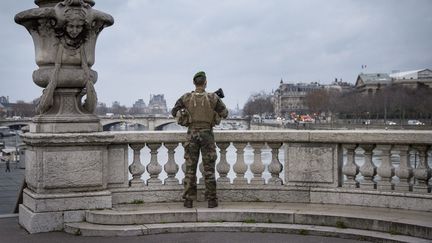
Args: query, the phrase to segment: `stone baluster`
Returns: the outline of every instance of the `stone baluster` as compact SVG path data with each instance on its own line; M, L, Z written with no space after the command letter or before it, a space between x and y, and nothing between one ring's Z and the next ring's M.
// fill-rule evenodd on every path
M269 172L271 173L271 177L268 182L268 184L277 185L281 185L283 184L282 180L279 175L283 168L283 167L279 160L279 150L282 145L283 144L278 142L276 143L268 143L268 145L272 150L272 158L271 162L268 167Z
M347 162L345 165L342 170L343 174L347 177L347 180L344 182L343 187L348 188L357 188L359 187L359 183L356 179L357 174L358 176L359 170L359 166L356 164L355 159L355 149L357 148L357 144L344 144L343 146L347 151Z
M164 145L168 150L168 160L166 164L164 165L164 169L167 174L167 178L164 181L165 185L178 185L179 183L178 179L175 177L180 167L176 164L175 159L175 149L177 148L178 144L179 143L164 143Z
M225 184L230 184L230 180L227 176L228 172L229 174L230 167L229 163L227 161L226 157L227 151L225 150L229 147L230 143L228 142L220 142L216 144L220 150L220 158L219 162L216 167L218 174L219 172L219 177L217 180L218 183Z
M360 147L365 150L364 155L364 164L360 167L360 171L364 179L360 184L360 188L362 189L371 190L375 189L376 183L373 178L376 176L376 167L372 160L373 152L374 147L375 149L375 145L371 144L361 144Z
M184 174L182 181L182 184L184 184L184 181L186 173L186 160L183 160L183 162L181 166L181 168ZM185 143L182 143L182 145L184 149L184 151L186 151L185 148Z
M262 173L263 173L265 169L265 165L263 164L261 154L262 156L261 150L263 146L263 142L254 142L250 144L253 147L254 151L254 160L252 164L251 165L251 172L253 173L253 177L251 180L251 184L265 184L265 181L263 177L262 179Z
M390 181L392 181L392 177L395 175L394 168L391 161L391 153L392 145L380 145L376 147L382 151L382 155L381 156L382 160L381 164L377 169L377 173L381 178L381 179L377 184L377 189L379 190L383 190L388 191L393 190L394 184Z
M157 157L158 150L161 146L161 143L149 143L146 145L150 148L150 152L151 156L150 162L147 166L147 170L150 175L150 177L147 181L147 185L157 184L161 184L162 183L160 179L158 177L162 170L162 166L159 163Z
M144 165L142 165L140 157L141 153L141 149L146 145L144 144L130 144L130 146L133 150L134 154L133 159L133 163L129 166L129 170L132 175L133 178L129 182L131 187L140 187L144 186L144 182L141 178L142 174L146 171Z
M416 168L414 168L414 176L416 180L416 182L413 187L413 192L425 193L429 192L430 187L429 184L429 180L431 177L431 170L428 164L428 156L427 152L430 146L426 145L417 145L412 147L417 150L419 153L419 162Z
M247 179L245 178L245 174L248 168L248 167L244 160L244 148L246 147L247 143L240 143L236 142L232 145L236 148L236 152L237 156L236 161L233 167L233 169L236 174L236 176L233 181L233 184L242 185L247 184Z
M405 192L410 191L411 185L410 181L413 175L413 169L410 162L409 146L407 145L401 145L393 147L401 152L399 152L400 160L400 164L398 168L397 168L395 172L396 176L400 179L399 183L395 185L395 190L399 191L403 191Z

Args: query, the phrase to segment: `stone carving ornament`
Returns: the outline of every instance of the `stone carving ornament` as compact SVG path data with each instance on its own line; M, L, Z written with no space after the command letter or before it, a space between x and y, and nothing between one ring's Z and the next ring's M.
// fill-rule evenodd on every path
M35 59L39 68L33 72L33 81L44 90L39 102L37 109L42 116L65 117L73 115L77 116L94 113L97 101L97 97L94 85L97 79L97 73L91 68L95 60L95 50L96 40L102 29L113 24L114 20L110 15L93 9L94 1L90 0L66 0L62 1L46 0L37 0L38 8L31 9L18 13L15 17L15 21L27 28L33 39L35 46ZM72 100L74 110L72 113L69 105ZM86 96L85 103L81 105L82 96Z

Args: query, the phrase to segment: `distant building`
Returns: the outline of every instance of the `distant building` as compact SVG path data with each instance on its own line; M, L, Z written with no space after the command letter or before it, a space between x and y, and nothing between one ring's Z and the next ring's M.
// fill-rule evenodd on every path
M352 83L344 82L343 83L342 78L339 82L336 78L334 82L330 84L325 84L321 86L326 90L334 90L340 92L348 92L353 90L354 89L354 85Z
M1 96L0 97L0 117L6 116L8 112L9 109L10 111L9 102L9 97Z
M426 86L430 88L432 88L432 70L428 69L421 69L419 70L408 71L402 72L396 72L389 75L392 78L393 84L398 85L403 85L403 86L416 89L422 86Z
M361 93L368 94L374 94L379 90L386 86L390 85L392 81L391 77L386 73L372 73L366 74L362 73L358 75L355 86L356 90Z
M391 74L383 73L372 73L366 74L362 73L358 75L356 83L355 88L358 92L366 94L374 94L381 89L388 86L393 85L399 85L411 88L416 89L420 87L425 87L432 88L432 71L429 69L422 69L418 70L409 71L401 72L395 72Z
M282 79L280 82L279 88L274 92L273 101L276 115L282 117L294 112L298 114L305 114L309 111L305 103L305 98L308 93L320 90L323 88L320 84L316 82L310 83L284 83Z
M5 105L9 104L9 97L1 96L0 97L0 104Z
M145 103L143 99L139 99L133 104L132 109L132 113L135 114L143 114L148 113L148 108Z
M168 113L167 108L166 101L163 94L159 94L155 95L151 95L148 107L148 112L151 114L166 114Z

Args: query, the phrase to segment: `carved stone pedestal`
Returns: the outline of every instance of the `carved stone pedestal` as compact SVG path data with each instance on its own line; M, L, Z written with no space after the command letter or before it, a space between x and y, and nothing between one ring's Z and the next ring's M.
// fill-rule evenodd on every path
M95 50L97 37L104 28L113 24L114 20L110 15L93 9L95 2L91 0L34 0L39 7L20 12L15 17L15 21L26 28L33 38L35 49L35 59L38 69L33 72L33 82L44 89L37 108L39 115L34 118L30 128L30 133L23 135L23 141L28 147L25 155L27 188L24 192L24 201L19 210L19 223L31 233L61 230L64 223L83 221L85 209L112 208L112 197L107 187L121 187L127 185L127 147L109 144L112 135L101 133L102 129L99 119L94 113L97 103L97 95L94 86L97 79L97 72L91 69L95 61ZM121 169L124 173L114 173Z
M84 210L112 208L112 198L111 193L108 189L114 187L128 187L127 164L128 166L127 146L110 144L113 138L113 134L107 133L67 133L59 134L25 133L22 140L27 144L26 159L26 180L27 186L23 194L23 203L20 207L19 214L20 224L31 233L55 231L63 229L63 223L84 221Z
M30 132L39 133L48 133L91 132L98 132L102 131L102 127L100 123L100 119L95 115L87 112L82 108L81 101L82 95L80 89L69 89L64 88L58 89L54 92L54 106L46 113L33 118L33 124L30 125Z
M33 119L33 124L30 125L30 132L39 133L65 133L76 132L74 133L83 132L97 132L102 131L102 127L100 123L100 119L95 115L88 112L83 109L81 100L82 98L81 89L73 88L57 88L54 93L54 104L47 113L37 116Z

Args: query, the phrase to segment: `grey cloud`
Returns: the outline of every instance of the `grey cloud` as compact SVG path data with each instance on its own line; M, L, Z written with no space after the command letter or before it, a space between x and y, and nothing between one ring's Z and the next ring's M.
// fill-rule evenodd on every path
M335 77L354 82L362 64L367 64L369 72L388 72L394 69L405 70L432 67L432 32L431 1L351 1L333 0L329 1L237 0L205 0L201 1L187 0L170 1L166 0L98 0L95 7L114 16L116 23L101 33L97 48L97 58L94 68L99 74L99 80L96 86L100 100L108 103L117 99L123 104L130 105L139 98L148 99L150 94L165 93L170 107L183 92L192 89L191 77L197 70L205 70L209 76L209 90L224 88L228 105L233 108L238 101L241 106L252 92L276 89L280 78L289 81L312 81L331 82ZM2 40L2 45L8 47L0 50L2 56L9 56L10 60L0 60L1 86L11 87L6 93L16 98L28 100L40 95L41 90L31 82L31 72L35 69L33 47L30 37L23 28L11 22L2 22L3 29L12 39ZM16 12L29 8L33 1L2 1L0 20L11 19ZM25 86L30 88L25 90L19 88Z

